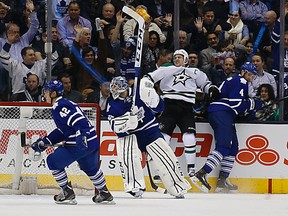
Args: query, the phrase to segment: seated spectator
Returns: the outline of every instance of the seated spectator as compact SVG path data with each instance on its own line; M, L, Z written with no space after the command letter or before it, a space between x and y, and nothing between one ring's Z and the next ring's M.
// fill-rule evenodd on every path
M273 88L275 97L276 95L277 97L277 87L276 82L274 76L264 70L264 60L261 54L259 53L257 53L252 56L252 62L255 66L257 70L257 73L254 78L249 84L249 97L255 97L259 87L262 84L270 84Z
M275 97L273 87L269 84L261 84L258 89L256 96L257 97L258 97L263 101L264 101L265 106L264 108L257 111L254 116L255 120L265 121L270 120L278 120L279 114L279 108L277 104L275 102L274 104Z
M74 1L72 0L63 0L59 1L52 1L52 19L56 25L58 21L66 15L67 15L68 11L68 9L70 2Z
M69 3L68 10L68 14L66 15L58 21L57 25L58 37L60 41L61 42L65 45L69 47L69 49L71 49L73 41L76 38L77 32L74 28L82 28L87 27L91 32L92 30L91 22L83 17L80 16L80 9L79 4L75 1L73 1Z
M218 87L222 84L222 82L226 80L228 78L234 76L239 75L239 72L235 70L235 62L234 58L228 57L226 59L225 57L224 63L221 65L217 65L212 69L211 70L210 77L211 75L211 82Z
M130 37L138 34L135 32L137 24L137 21L133 19L130 19L124 24L123 29L124 40L126 40ZM152 31L156 31L159 35L160 39L160 43L164 43L166 41L166 37L162 31L158 26L158 25L152 22L149 23L148 24L146 20L146 25L145 30L149 31L148 32ZM140 7L141 7L147 11L147 9L145 6L141 5L139 5L136 9ZM172 18L171 21L172 22ZM170 24L172 25L172 23ZM137 28L138 30L138 27Z
M100 84L100 88L99 89L95 89L95 87L92 92L87 95L86 103L95 103L99 104L99 105L101 109L101 115L105 116L107 106L109 101L110 93L110 82L105 82Z
M14 95L13 100L14 101L24 101L37 102L41 102L42 87L41 87L39 82L39 78L36 74L28 73L26 78L25 76L23 80L23 81L25 85L25 89L24 92L18 93Z
M208 8L213 8L215 15L215 17L219 19L222 22L226 22L228 18L229 10L229 2L225 0L213 0L215 1L210 1L205 4L205 7Z
M56 78L57 77L62 73L69 73L72 66L70 58L69 48L65 46L61 43L59 42L57 34L57 29L54 25L52 28L51 40L52 38L52 50L57 52L59 56L59 59L51 72L51 75ZM45 48L45 44L47 40L47 35L45 31L44 33L43 31L41 40L32 42L32 46L35 50L35 54L36 60L42 60L46 58Z
M236 64L236 68L238 68L238 69L246 62L252 62L253 51L253 47L254 43L252 39L249 39L246 44L245 47L245 52L242 52L237 55Z
M232 28L228 31L224 31L224 38L225 40L229 40L231 44L239 44L246 45L246 43L249 39L249 31L247 26L242 22L239 11L231 11L231 14L229 14L229 19L226 21L231 24Z
M24 62L11 58L9 51L12 43L15 39L15 34L14 37L9 37L7 43L3 47L0 53L0 60L4 67L9 73L9 75L12 80L12 93L11 100L13 100L17 93L24 92L25 86L23 82L23 78L27 76L28 73L36 74L39 78L39 82L42 87L46 78L46 59L37 61L35 59L35 53L33 47L25 47L21 50L21 54ZM52 54L52 70L58 59L58 53L56 52Z
M71 76L68 74L60 74L58 78L63 84L64 90L63 97L76 103L83 103L84 101L84 99L82 95L79 91L73 90L72 87Z

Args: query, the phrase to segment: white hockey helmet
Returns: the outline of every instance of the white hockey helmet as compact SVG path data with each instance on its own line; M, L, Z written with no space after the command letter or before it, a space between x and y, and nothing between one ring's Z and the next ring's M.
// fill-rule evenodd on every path
M117 99L120 95L120 94L124 92L129 88L127 80L126 81L125 77L119 76L113 78L110 84L110 91L112 95L113 99Z
M173 59L175 56L176 55L182 55L184 59L184 65L187 65L189 60L188 53L183 49L178 49L180 50L176 50L173 54Z

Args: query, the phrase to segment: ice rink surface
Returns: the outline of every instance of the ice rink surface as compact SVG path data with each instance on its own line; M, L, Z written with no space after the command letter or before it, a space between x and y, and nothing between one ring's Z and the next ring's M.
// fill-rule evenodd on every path
M175 199L168 195L155 192L146 192L142 199L135 199L123 192L113 192L116 205L97 205L93 203L90 196L77 196L78 205L59 205L55 204L51 195L0 195L0 214L4 216L56 216L60 215L75 216L135 216L215 216L222 216L226 215L237 216L288 216L288 194L215 194L191 193L187 194L185 199Z

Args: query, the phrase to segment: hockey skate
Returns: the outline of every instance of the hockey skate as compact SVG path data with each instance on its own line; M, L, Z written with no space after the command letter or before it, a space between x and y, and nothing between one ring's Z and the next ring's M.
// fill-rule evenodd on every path
M238 191L238 186L231 183L228 178L225 178L221 177L223 178L220 177L217 182L216 189L215 188L215 193L237 193Z
M162 182L162 181L159 175L154 175L156 176L153 176L154 183L157 184L161 184Z
M77 203L77 201L75 199L75 194L72 187L71 182L68 182L67 186L64 188L62 190L60 194L54 196L54 200L56 204L61 204L72 205L76 205Z
M141 199L143 194L144 194L144 190L140 189L139 191L133 192L132 191L128 192L130 194L134 197L138 199Z
M190 177L191 182L199 189L204 192L207 193L208 193L211 188L211 187L207 181L206 176L206 172L203 168L201 169L197 172L196 172L194 176Z
M105 185L103 189L103 190L98 193L100 194L96 194L92 199L94 203L99 204L105 204L112 205L117 204L112 200L114 199L112 195L109 191Z
M190 178L194 176L195 174L195 168L189 167L188 168L188 174Z

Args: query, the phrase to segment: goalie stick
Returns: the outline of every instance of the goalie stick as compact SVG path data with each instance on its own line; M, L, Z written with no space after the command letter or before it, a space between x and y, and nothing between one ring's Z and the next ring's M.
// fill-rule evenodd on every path
M134 92L132 103L132 112L133 114L133 109L135 105L136 95L136 91L138 82L139 72L141 65L142 53L143 43L145 28L145 22L142 16L141 16L133 10L130 8L126 6L125 5L122 9L122 11L131 17L137 22L139 27L138 30L137 41L135 59L135 66L134 64L135 71L134 88L133 86Z
M149 177L149 180L152 188L156 191L163 194L167 194L167 190L161 187L160 187L153 182L155 181L153 181L150 169L149 163L147 159L146 158L147 169Z

